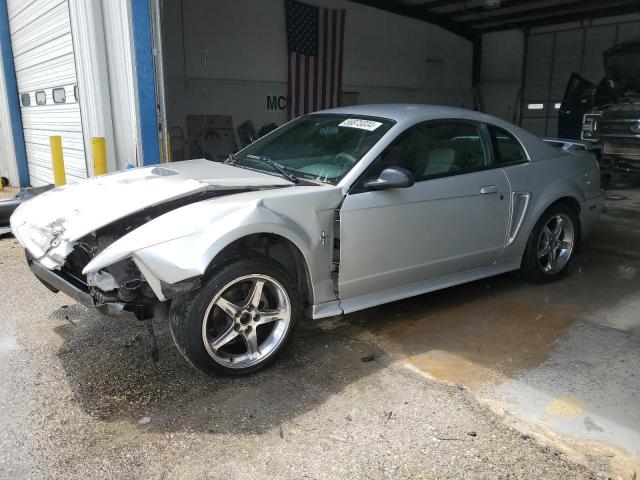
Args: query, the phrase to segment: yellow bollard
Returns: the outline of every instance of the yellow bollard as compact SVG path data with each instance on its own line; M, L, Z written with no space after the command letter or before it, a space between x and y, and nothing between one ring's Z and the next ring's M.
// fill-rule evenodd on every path
M54 183L56 187L58 187L66 184L66 179L61 136L50 136L50 141L52 160Z
M93 174L94 176L106 174L107 172L106 146L104 137L93 137L91 141L92 148L93 168Z

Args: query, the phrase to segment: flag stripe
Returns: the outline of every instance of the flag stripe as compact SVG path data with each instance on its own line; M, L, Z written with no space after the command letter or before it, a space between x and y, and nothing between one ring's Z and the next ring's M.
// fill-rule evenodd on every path
M322 54L323 58L322 63L322 90L321 105L321 109L326 109L326 92L327 70L327 62L328 24L328 9L324 7L323 12L322 30L323 34L322 37L323 43Z
M344 38L345 27L345 23L346 11L342 9L341 13L340 26L340 46L339 51L338 70L337 83L338 81L337 95L339 96L342 92L342 84L343 62ZM340 98L338 98L336 103L337 107L341 105Z
M322 95L323 75L324 67L323 69L324 47L324 39L326 36L323 26L323 19L324 17L321 13L320 17L319 34L319 48L317 57L318 61L318 78L319 86L317 94L317 109L322 109Z
M329 107L331 108L335 106L334 99L335 85L336 63L336 33L337 13L336 9L332 11L331 28L331 69L330 88Z
M290 52L288 56L288 87L287 92L288 90L287 103L287 110L288 118L291 119L292 117L292 99L293 101L292 94L292 73L291 68L292 56L296 54Z
M309 82L310 78L309 75L310 59L308 55L305 55L304 58L305 63L304 80L304 109L303 113L309 113Z
M296 117L300 115L300 59L301 55L298 53L296 53L296 65L295 70L296 74L295 83L295 115Z
M318 101L317 95L318 97L318 63L319 65L318 59L318 55L314 56L314 60L313 67L314 65L313 84L313 99L312 104L313 112L317 110Z

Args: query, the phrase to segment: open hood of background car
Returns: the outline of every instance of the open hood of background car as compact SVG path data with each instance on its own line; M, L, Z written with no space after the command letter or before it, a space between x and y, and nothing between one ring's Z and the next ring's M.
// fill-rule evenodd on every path
M202 199L195 195L202 192L227 190L231 193L255 189L291 186L291 182L275 176L201 159L127 170L86 180L77 184L61 187L43 194L27 202L18 208L11 218L11 226L14 234L30 253L49 269L60 268L72 249L75 241L117 220L152 207L194 195L194 201Z
M607 79L614 82L614 87L618 93L624 95L627 91L634 92L640 97L640 39L619 44L609 49L603 53L603 59Z

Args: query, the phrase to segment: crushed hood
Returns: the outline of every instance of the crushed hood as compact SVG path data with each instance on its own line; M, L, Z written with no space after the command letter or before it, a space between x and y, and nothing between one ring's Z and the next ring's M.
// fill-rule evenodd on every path
M138 168L92 178L79 183L58 188L45 193L21 205L11 217L12 232L25 248L47 268L52 269L61 267L77 240L113 222L151 207L209 190L233 190L292 186L291 182L279 177L206 160L201 159L165 164L159 166Z

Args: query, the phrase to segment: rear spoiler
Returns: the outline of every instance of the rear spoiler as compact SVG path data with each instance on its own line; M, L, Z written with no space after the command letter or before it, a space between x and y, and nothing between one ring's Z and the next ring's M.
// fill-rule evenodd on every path
M564 150L578 150L587 151L591 150L591 146L586 143L575 140L564 139L552 138L542 138L542 140Z

